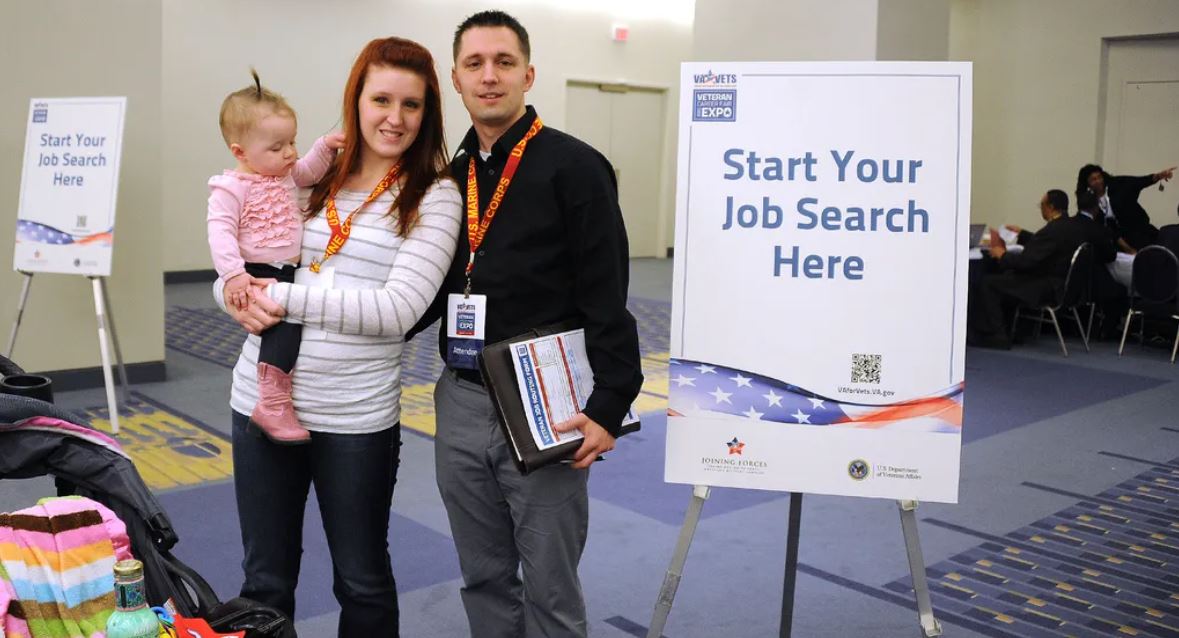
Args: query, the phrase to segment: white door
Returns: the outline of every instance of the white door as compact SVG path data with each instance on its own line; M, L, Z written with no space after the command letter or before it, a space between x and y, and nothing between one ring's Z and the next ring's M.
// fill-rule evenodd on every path
M609 159L618 177L620 203L627 231L631 257L664 257L664 250L657 244L662 169L665 92L608 85L603 89L601 85L570 82L567 88L567 108L566 131L593 146Z
M1179 164L1179 38L1163 38L1159 39L1116 41L1109 43L1107 64L1106 103L1102 163L1107 172L1116 175L1145 175ZM1157 186L1143 190L1139 200L1156 226L1177 223L1176 206L1179 201L1179 180L1166 183L1166 191L1159 191Z

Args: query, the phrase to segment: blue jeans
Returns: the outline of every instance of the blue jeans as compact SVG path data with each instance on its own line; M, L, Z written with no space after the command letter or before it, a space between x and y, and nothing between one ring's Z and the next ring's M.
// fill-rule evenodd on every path
M275 607L294 618L295 593L302 552L303 516L310 485L314 484L333 565L333 591L341 607L338 629L339 636L398 636L399 611L395 584L388 551L388 526L401 445L399 424L373 434L330 434L313 432L310 444L297 446L276 445L248 424L248 416L232 413L234 480L244 550L243 569L246 577L240 595Z

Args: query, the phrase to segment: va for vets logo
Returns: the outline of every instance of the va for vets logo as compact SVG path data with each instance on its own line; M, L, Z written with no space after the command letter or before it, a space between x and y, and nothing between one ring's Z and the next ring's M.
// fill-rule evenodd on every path
M718 74L710 70L706 73L693 75L695 88L693 92L693 122L735 122L736 118L737 76L733 74Z

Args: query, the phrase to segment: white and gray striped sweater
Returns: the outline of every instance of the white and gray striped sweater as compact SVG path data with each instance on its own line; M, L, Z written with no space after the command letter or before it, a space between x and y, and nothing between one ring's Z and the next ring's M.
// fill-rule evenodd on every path
M287 310L287 320L304 324L302 345L293 374L293 401L301 425L318 432L358 434L376 432L392 426L400 420L401 362L405 335L431 304L451 263L461 225L462 200L454 182L444 179L433 185L421 201L419 220L406 238L397 235L395 218L385 215L395 193L386 192L353 218L351 234L345 246L325 264L336 269L332 290L283 283L271 286L267 293ZM230 404L234 411L250 415L257 400L257 365L260 337L249 335L234 370ZM330 234L324 215L319 215L304 226L301 261L304 266L322 255ZM342 218L362 204L368 193L342 190L335 199ZM221 304L220 281L214 291Z

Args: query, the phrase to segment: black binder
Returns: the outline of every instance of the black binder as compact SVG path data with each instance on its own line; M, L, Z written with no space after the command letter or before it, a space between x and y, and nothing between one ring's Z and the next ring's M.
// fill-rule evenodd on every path
M495 408L499 423L512 449L514 461L523 475L542 467L553 463L568 461L582 444L581 438L544 450L538 449L530 431L511 355L511 347L515 344L532 339L578 329L578 325L568 322L540 327L523 334L486 346L478 356L479 366L484 385ZM619 436L640 430L640 422L623 423Z

